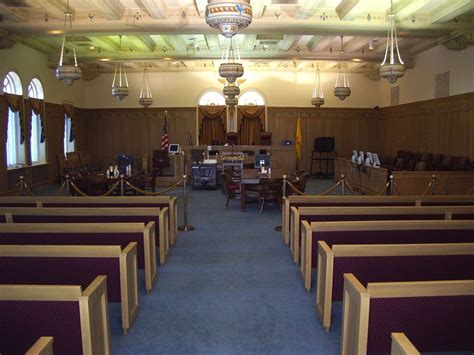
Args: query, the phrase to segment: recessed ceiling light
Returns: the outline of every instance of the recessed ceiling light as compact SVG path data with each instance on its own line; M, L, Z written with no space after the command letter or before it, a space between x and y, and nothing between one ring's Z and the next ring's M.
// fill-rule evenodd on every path
M94 50L96 48L94 46L90 46L89 48L90 50Z
M63 30L50 30L46 32L49 34L54 35L63 34Z
M357 62L361 62L362 60L358 58L354 58L353 60L352 58L352 61Z
M173 59L170 57L165 57L164 56L163 60L169 61Z
M99 61L108 62L106 61L111 61L111 59L109 58L100 58Z

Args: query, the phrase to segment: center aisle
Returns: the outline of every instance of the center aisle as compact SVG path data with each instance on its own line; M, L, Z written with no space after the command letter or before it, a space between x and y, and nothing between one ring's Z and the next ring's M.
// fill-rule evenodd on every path
M288 248L283 243L281 233L273 231L275 226L281 224L281 214L276 205L268 205L261 216L258 212L256 204L247 205L247 212L239 212L239 200L231 200L228 209L224 209L225 197L218 191L191 191L189 195L189 223L195 226L196 230L189 232L180 232L177 243L170 251L170 259L160 270L155 288L149 296L141 291L139 300L140 308L136 322L125 337L121 333L118 307L111 306L112 349L114 354L271 354L335 354L339 353L340 319L336 323L330 333L326 334L316 316L314 291L310 294L304 291L299 270L291 260ZM336 307L336 318L340 318L340 307ZM181 205L178 213L182 219Z

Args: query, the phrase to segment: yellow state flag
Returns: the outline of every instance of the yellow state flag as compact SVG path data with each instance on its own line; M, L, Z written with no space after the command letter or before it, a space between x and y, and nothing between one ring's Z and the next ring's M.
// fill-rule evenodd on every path
M296 156L297 160L300 160L301 158L302 137L301 122L300 117L298 115L296 126L296 135L295 144Z

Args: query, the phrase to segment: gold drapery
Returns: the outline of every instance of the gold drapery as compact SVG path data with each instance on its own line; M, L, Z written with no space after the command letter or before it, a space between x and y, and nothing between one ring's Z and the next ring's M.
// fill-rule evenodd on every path
M239 136L239 145L260 145L260 133L264 131L263 126L265 119L265 106L238 106L237 117L237 124Z
M198 106L198 123L200 128L199 131L199 142L203 145L224 144L226 137L226 106Z
M6 103L5 107L10 109L13 112L19 112L20 120L20 144L23 144L25 139L24 128L24 121L23 123L24 115L24 103L22 95L18 95L6 93L4 93L5 103ZM5 110L6 118L6 132L7 132L6 136L8 139L8 126L9 110L7 109Z
M44 101L40 99L30 98L28 98L29 106L30 108L35 114L40 116L41 130L40 143L44 143L46 138L45 131L44 119L45 119L44 105ZM31 116L31 112L28 112L28 116Z

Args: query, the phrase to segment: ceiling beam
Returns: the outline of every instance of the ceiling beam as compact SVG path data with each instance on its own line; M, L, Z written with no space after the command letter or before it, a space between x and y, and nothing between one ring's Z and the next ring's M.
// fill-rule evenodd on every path
M441 23L449 21L456 17L461 15L469 11L474 9L474 0L454 0L456 1L451 1L447 4L439 7L439 10L431 14L431 23Z
M405 0L398 3L398 4L394 6L394 13L396 14L396 18L398 21L403 20L407 18L411 15L418 11L423 7L432 1L430 0ZM390 7L387 12L387 14L390 14Z
M30 6L42 8L41 9L50 16L57 19L64 21L64 13L67 11L66 4L63 0L25 0L25 3ZM75 11L73 7L69 6L69 11L74 17Z
M269 0L260 0L262 1L258 1L254 6L252 10L253 14L253 18L258 19L262 18L264 15L268 5L271 5L271 1Z
M311 52L322 52L326 50L328 46L332 43L335 37L336 36L325 36L327 37L323 37L317 44L312 47Z
M101 12L106 19L111 20L120 20L123 16L125 9L119 1L115 0L85 0L92 8L96 9Z
M164 35L166 36L162 36L166 44L172 48L176 51L181 52L186 52L187 48L187 46L185 42L181 36L179 35Z
M315 51L314 48L326 37L319 35L317 36L313 36L311 40L307 43L307 47L310 52L314 52Z
M255 34L246 34L244 38L243 49L245 51L252 51L257 43L257 35Z
M295 42L299 40L300 36L294 35L285 35L283 40L280 41L278 45L278 49L281 51L288 51Z
M95 46L103 49L106 51L117 53L120 49L120 47L118 43L117 43L109 37L107 36L101 36L99 37L92 37L90 38Z
M362 37L354 37L353 39L348 42L344 44L344 51L348 53L360 51L364 46L368 46L368 44L371 39L372 38Z
M0 4L0 13L4 14L10 19L17 22L24 22L29 20L29 16L27 11L25 9L13 8L3 4Z
M307 19L311 17L316 9L323 5L326 2L323 0L299 0L298 3L300 6L298 13L296 17L298 19Z
M155 50L156 44L154 40L149 35L145 35L133 36L127 35L127 38L140 50L146 52L152 52Z
M165 1L161 0L136 0L137 5L146 12L148 13L148 15L155 19L166 19L167 17L167 5Z
M194 5L201 19L205 17L205 12L207 4L207 0L192 0L194 1Z
M364 11L364 4L365 6L364 0L342 0L336 8L336 12L340 20L352 21Z
M216 51L220 50L220 46L217 34L207 34L203 37L205 37L205 41L209 51Z

